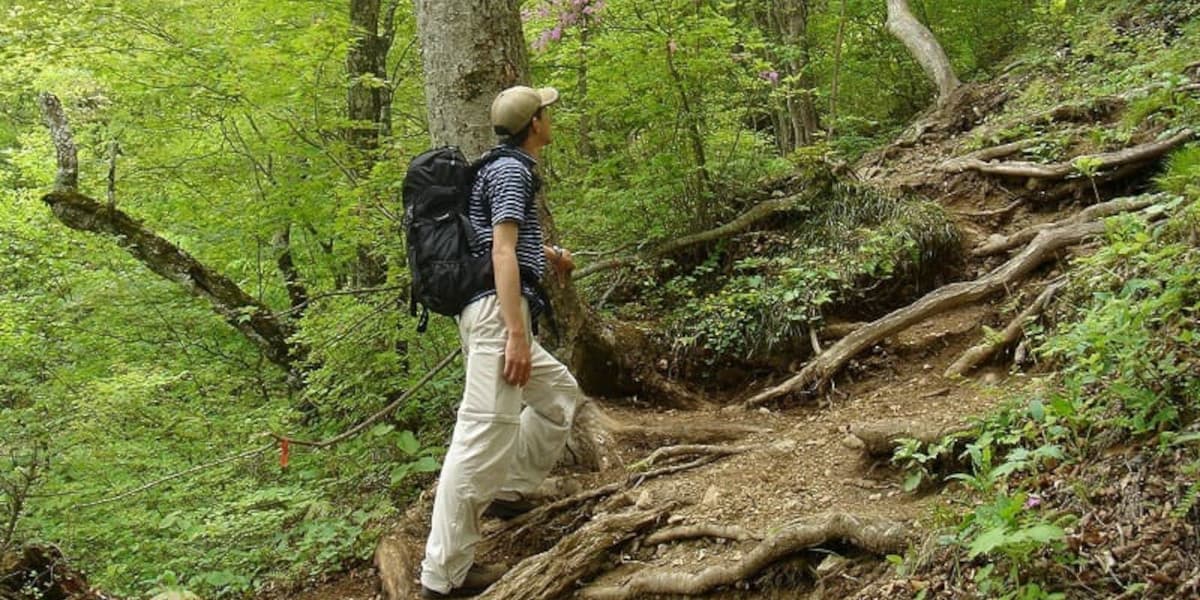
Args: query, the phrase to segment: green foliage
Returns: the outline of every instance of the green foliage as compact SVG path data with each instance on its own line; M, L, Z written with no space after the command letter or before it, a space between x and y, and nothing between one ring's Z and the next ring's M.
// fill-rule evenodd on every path
M771 248L759 248L743 257L732 256L731 272L715 289L707 288L718 266L716 253L704 264L667 282L650 301L677 307L670 313L667 334L682 357L694 357L709 365L734 360L756 360L775 350L807 346L807 331L821 323L827 311L848 305L886 307L895 291L918 287L956 261L959 234L938 204L888 197L842 184L823 186L820 174L809 180L804 195L814 205L792 228L786 244Z

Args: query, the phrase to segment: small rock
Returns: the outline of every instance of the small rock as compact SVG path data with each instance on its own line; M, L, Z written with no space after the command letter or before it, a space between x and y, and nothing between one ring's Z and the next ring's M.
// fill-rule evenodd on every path
M925 370L930 370L934 367L930 364L928 363L924 363L922 368Z
M993 372L989 372L984 374L982 378L983 383L990 385L994 385L1000 381L1000 377L997 373Z
M781 454L787 454L793 452L797 446L797 442L792 439L784 439L772 444L771 449L774 453Z
M768 415L771 414L771 410L766 407L761 407L758 409L760 413Z
M865 445L863 441L858 437L852 434L848 434L842 438L842 443L846 448L854 450L861 450Z
M875 493L868 496L868 500L872 501L876 501L881 500L883 496L882 495L881 493Z
M718 504L721 498L720 490L714 486L711 486L706 489L701 501L701 505L710 507Z

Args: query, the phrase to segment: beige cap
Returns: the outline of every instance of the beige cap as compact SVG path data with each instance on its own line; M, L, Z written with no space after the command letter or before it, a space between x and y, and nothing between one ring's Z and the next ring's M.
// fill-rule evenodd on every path
M497 95L491 106L490 118L494 129L501 135L514 135L526 127L540 108L551 105L559 99L559 93L555 88L549 87L536 89L525 86L516 86L504 90Z

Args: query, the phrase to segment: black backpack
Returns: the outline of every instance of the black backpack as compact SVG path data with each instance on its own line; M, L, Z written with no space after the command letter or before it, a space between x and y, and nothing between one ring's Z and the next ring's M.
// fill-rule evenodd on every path
M409 268L411 276L410 313L417 317L419 304L422 309L417 330L424 332L427 326L429 312L456 317L473 297L494 286L490 256L471 257L471 248L476 242L476 236L467 216L469 198L479 164L472 165L457 147L449 146L430 150L414 158L410 164L403 185L404 220Z
M417 317L419 304L421 308L417 329L421 333L427 329L429 312L456 317L473 298L485 291L494 289L494 272L490 255L471 257L471 248L480 244L468 217L468 206L476 175L486 164L503 156L510 156L526 161L519 152L501 146L491 150L475 163L470 163L457 147L448 146L430 150L413 159L406 174L402 190L408 261L411 278L410 313ZM552 308L545 290L535 276L522 269L520 278L533 289L537 297L531 307L535 315L532 325L533 334L538 332L537 314L545 316L555 331ZM534 174L535 193L542 182Z

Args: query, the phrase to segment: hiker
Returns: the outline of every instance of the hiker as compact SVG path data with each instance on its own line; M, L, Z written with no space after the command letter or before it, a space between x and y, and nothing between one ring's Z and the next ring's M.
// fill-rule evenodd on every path
M470 197L468 218L479 240L473 254L491 253L495 288L481 292L460 312L458 323L466 367L465 389L451 441L440 475L421 575L422 594L425 599L475 595L500 578L507 567L474 564L475 545L480 541L480 519L485 515L509 519L535 507L526 497L544 480L564 449L581 392L572 374L534 339L532 325L548 307L539 282L549 264L563 277L574 268L572 255L564 249L544 245L534 197L540 182L535 171L542 148L551 142L550 106L559 99L556 89L519 86L503 90L491 105L491 122L502 143L489 152L501 154L485 162L476 177Z

